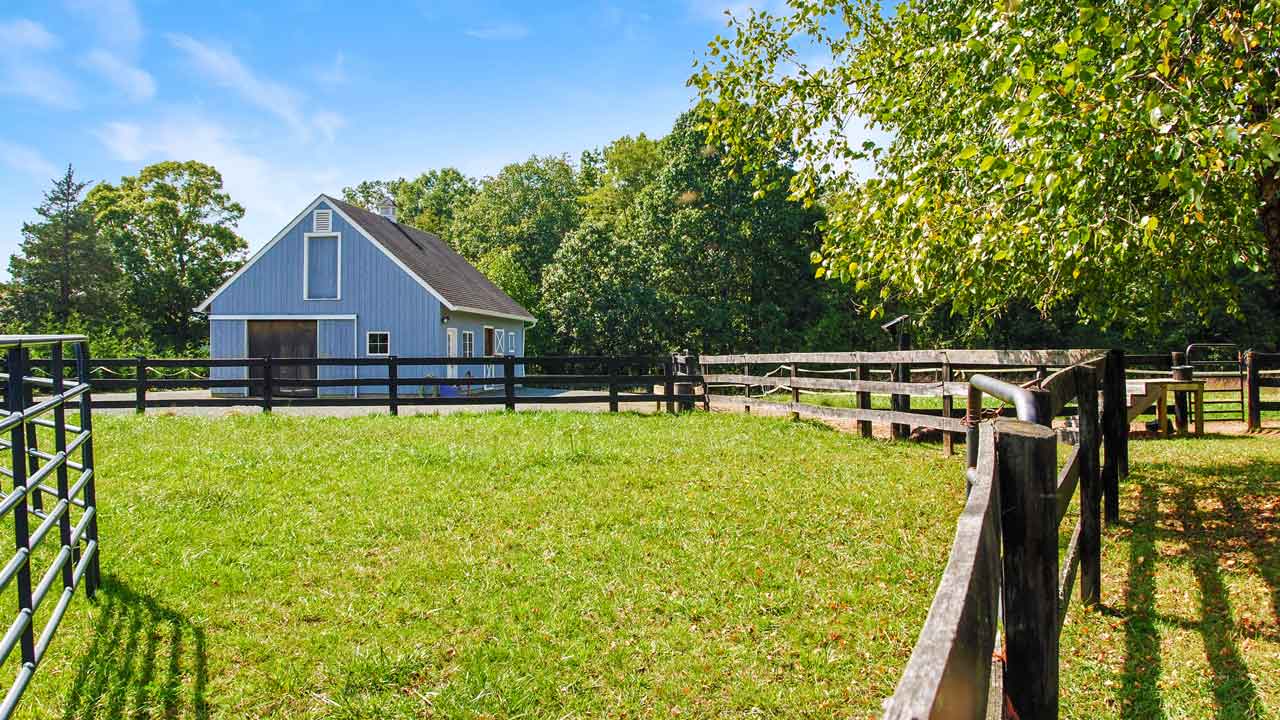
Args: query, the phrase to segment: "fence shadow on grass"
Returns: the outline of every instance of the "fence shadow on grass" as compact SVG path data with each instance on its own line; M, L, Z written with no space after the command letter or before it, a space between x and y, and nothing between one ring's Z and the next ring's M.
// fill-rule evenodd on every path
M1139 484L1137 505L1127 526L1129 537L1129 566L1124 608L1110 611L1123 618L1126 636L1126 652L1122 681L1122 718L1164 718L1161 690L1161 624L1201 634L1210 671L1218 719L1264 718L1267 711L1250 676L1248 664L1236 640L1247 637L1280 644L1280 525L1280 463L1254 462L1238 466L1178 466L1157 463L1144 466L1143 476L1132 479ZM1261 627L1241 622L1234 611L1222 567L1229 560L1261 576L1269 590L1272 620ZM1198 618L1193 620L1160 614L1156 604L1156 579L1159 564L1184 564L1195 579L1198 601ZM1161 555L1157 542L1173 545L1174 553Z
M149 596L139 594L112 576L106 575L99 593L99 610L89 647L77 663L74 681L66 697L62 716L64 720L153 720L183 717L208 718L209 709L205 696L207 681L206 641L203 629L188 622L183 616Z

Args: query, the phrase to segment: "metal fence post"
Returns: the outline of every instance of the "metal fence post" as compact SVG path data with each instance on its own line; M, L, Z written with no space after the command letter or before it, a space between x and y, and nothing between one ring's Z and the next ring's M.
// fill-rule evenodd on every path
M393 416L398 416L398 387L399 383L398 372L398 364L396 356L390 354L387 359L388 399L388 403L389 413Z
M1052 429L1018 420L997 420L996 425L1003 547L1003 599L1006 654L1004 689L1020 718L1056 718L1058 710L1058 629L1057 621L1058 549L1056 498L1056 437Z
M139 414L145 413L146 401L146 357L137 355L135 369L135 412Z
M1248 418L1247 427L1249 431L1261 430L1261 397L1260 370L1256 351L1250 350L1245 353L1245 368L1248 402Z
M71 499L69 493L69 485L66 453L66 436L65 403L59 403L54 409L54 444L55 454L64 458L55 469L57 494L60 503L66 503L65 508L59 519L59 534L61 545L72 552L72 558L76 556L71 544ZM51 345L50 370L52 385L51 390L54 395L60 395L64 389L64 363L62 342ZM69 590L74 588L74 569L72 559L63 564L61 571L64 588Z
M509 354L503 357L504 387L505 409L513 412L516 408L515 383L515 357Z
M20 638L22 663L35 665L31 577L29 551L28 499L23 497L12 508L15 533L15 548L21 558L16 577L19 612L28 614L27 621ZM10 413L22 413L24 409L26 364L26 353L24 348L14 347L7 352L8 386L8 409ZM13 493L29 493L27 486L27 459L24 422L19 422L10 429L13 487Z
M93 508L94 516L90 519L86 534L86 540L94 542L96 548L86 573L86 595L92 599L101 583L100 564L101 549L98 532L98 517L96 501L96 466L94 456L92 426L92 411L91 388L80 395L80 427L87 437L80 446L81 452L83 472L90 474L83 490L86 509ZM91 369L88 343L83 341L76 345L77 374L80 383L86 384L90 382Z
M25 423L26 445L28 452L28 476L34 475L40 469L40 458L33 453L38 450L38 439L37 426L33 423ZM35 404L34 386L30 383L24 383L24 408ZM43 511L43 493L37 491L30 496L31 506L36 511ZM24 366L31 372L32 366L30 349L24 349Z
M263 358L263 371L262 404L264 413L271 413L273 409L273 397L274 391L272 355L268 355Z

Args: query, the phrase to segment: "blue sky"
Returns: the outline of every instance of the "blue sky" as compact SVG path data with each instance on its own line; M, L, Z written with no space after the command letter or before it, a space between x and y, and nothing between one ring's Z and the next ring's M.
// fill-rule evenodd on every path
M452 165L479 177L533 154L577 153L625 134L662 135L693 100L685 81L707 41L723 28L726 0L669 0L665 2L389 2L256 2L153 0L20 0L0 3L0 206L0 277L51 177L72 162L82 179L115 181L147 164L166 159L206 161L222 171L227 188L248 211L240 229L253 249L265 242L312 197L367 178L412 176L425 169Z

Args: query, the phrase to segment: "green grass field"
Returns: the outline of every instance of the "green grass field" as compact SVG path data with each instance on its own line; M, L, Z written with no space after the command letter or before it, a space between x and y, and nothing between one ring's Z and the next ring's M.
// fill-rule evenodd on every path
M29 718L292 717L869 717L892 690L927 611L963 499L960 460L943 460L935 447L857 439L814 424L716 414L673 416L523 413L342 419L247 416L223 419L100 416L97 420L104 587L95 605L78 596L19 714Z
M1074 604L1063 634L1063 718L1190 718L1255 719L1280 717L1280 443L1274 434L1234 438L1215 437L1139 442L1131 444L1131 476L1122 491L1122 523L1103 534L1103 607L1089 612Z

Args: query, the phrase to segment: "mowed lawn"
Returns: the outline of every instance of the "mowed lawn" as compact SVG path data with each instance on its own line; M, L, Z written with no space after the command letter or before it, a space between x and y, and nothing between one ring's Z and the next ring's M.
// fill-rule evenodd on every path
M344 418L245 417L96 417L104 587L95 605L78 596L19 713L27 718L298 717L875 717L905 664L942 570L965 491L960 459L943 460L937 446L863 440L813 424L724 414L656 416L556 413Z
M1121 523L1103 534L1103 607L1089 613L1074 604L1063 634L1062 718L1102 718L1217 718L1228 720L1280 718L1280 434L1135 442L1131 444L1131 476L1122 488Z

